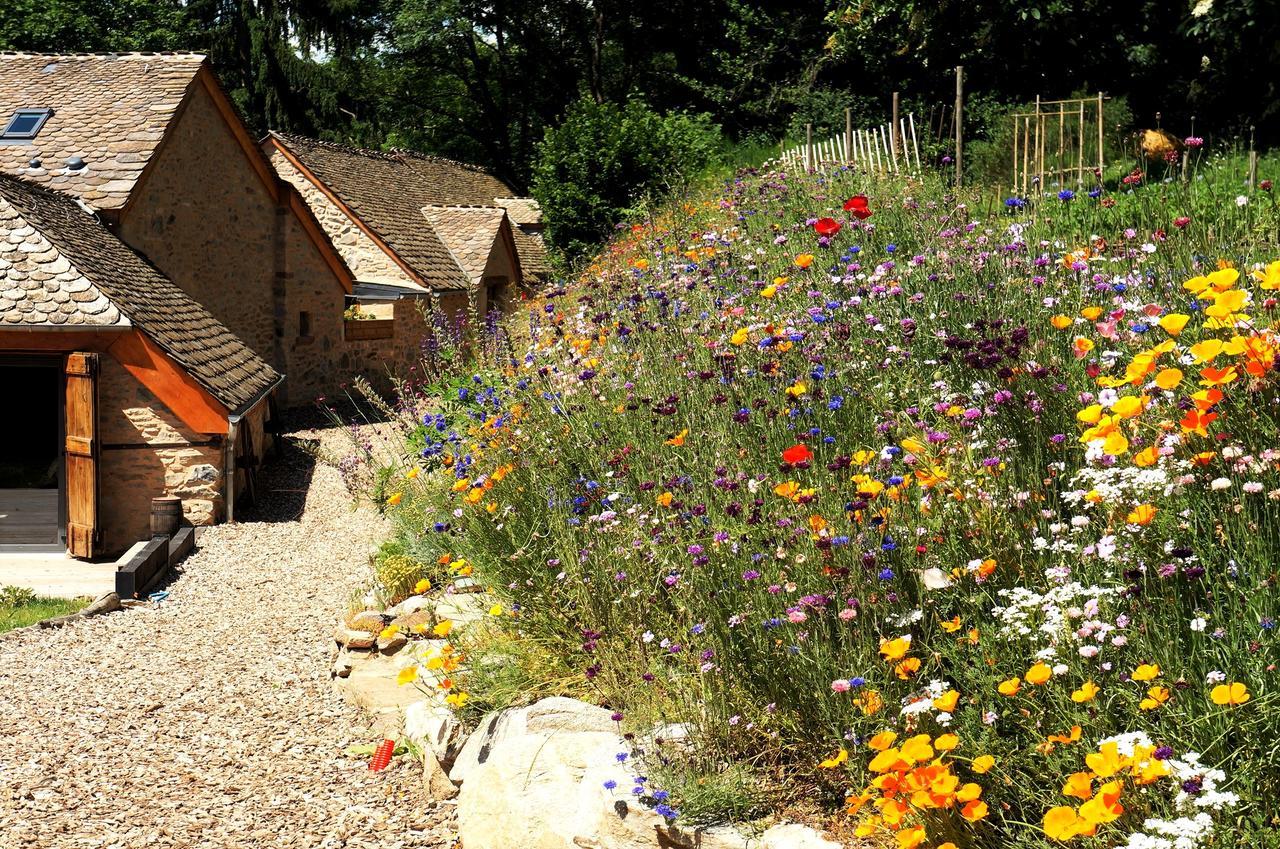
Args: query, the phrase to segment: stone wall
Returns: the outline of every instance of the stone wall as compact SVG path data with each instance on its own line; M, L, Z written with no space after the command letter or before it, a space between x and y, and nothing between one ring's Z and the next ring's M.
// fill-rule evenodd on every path
M204 87L196 84L188 102L153 161L148 177L135 191L130 210L118 226L118 234L280 371L288 371L278 352L273 292L279 263L277 237L277 206ZM340 288L330 273L331 286Z
M149 538L151 498L170 494L182 498L185 519L194 525L209 525L222 518L224 453L221 439L214 445L200 445L211 439L190 429L145 387L134 379L118 362L108 356L101 358L98 392L99 432L102 447L99 470L99 523L103 531L103 554L114 557L138 540Z
M418 285L408 274L313 183L302 174L278 149L272 145L269 158L277 173L297 189L356 278L361 281L414 287Z

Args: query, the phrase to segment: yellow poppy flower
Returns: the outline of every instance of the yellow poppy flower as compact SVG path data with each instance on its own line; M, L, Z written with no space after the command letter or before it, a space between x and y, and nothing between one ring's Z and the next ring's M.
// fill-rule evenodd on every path
M1235 682L1218 685L1211 692L1211 700L1216 704L1222 706L1238 706L1244 704L1252 697L1243 683Z
M1099 688L1091 681L1086 681L1080 688L1072 692L1071 697L1072 701L1079 703L1086 703L1092 701L1099 692Z
M401 669L397 676L397 684L401 686L412 682L417 679L418 669L414 664Z
M971 766L972 770L978 774L985 774L994 767L996 762L993 756L988 754L979 756L972 761Z
M1160 669L1158 664L1140 664L1134 671L1131 676L1132 680L1140 682L1145 682L1153 680L1160 675Z
M998 691L1002 696L1011 697L1017 694L1021 688L1021 678L1015 677L1001 682L998 686Z
M841 748L835 756L824 760L819 764L819 768L828 769L837 767L848 761L848 752L845 748Z
M1052 676L1052 669L1043 662L1039 662L1028 669L1025 675L1025 680L1030 684L1038 686L1044 684L1049 681Z

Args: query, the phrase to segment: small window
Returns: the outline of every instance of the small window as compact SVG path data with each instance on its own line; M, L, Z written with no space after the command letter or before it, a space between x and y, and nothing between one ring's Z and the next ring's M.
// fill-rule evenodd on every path
M305 311L300 311L298 321L298 335L301 337L311 337L311 317L309 312Z
M53 113L52 109L42 108L40 109L20 109L11 116L0 134L0 139L11 140L25 140L35 138L46 121Z

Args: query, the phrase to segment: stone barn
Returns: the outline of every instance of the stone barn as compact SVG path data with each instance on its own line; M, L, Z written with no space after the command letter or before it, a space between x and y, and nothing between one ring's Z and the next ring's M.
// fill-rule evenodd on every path
M271 397L283 378L211 313L120 240L104 223L72 198L32 183L0 174L0 383L22 412L11 411L0 426L0 550L63 550L77 558L113 557L149 535L151 498L161 496L179 497L186 520L200 526L222 519L253 479L254 467L271 445Z

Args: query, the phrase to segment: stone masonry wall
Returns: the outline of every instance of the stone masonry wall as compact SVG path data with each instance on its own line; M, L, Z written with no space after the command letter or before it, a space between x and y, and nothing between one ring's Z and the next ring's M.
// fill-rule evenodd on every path
M119 225L119 235L163 271L171 280L209 310L262 357L282 371L288 370L277 354L272 290L277 268L277 207L206 90L198 85L154 161L150 175L137 190L132 209Z
M193 525L210 525L223 517L223 445L195 445L209 440L206 435L195 433L179 420L156 396L131 376L118 362L108 356L102 358L98 389L99 433L102 446L99 473L100 489L99 520L104 532L104 554L115 557L135 542L149 537L151 498L170 494L182 498L185 518Z
M356 278L361 281L416 287L415 281L398 265L367 235L357 226L313 183L308 179L277 149L272 147L270 159L277 173L296 188L310 208ZM388 187L388 191L394 191L394 187Z

